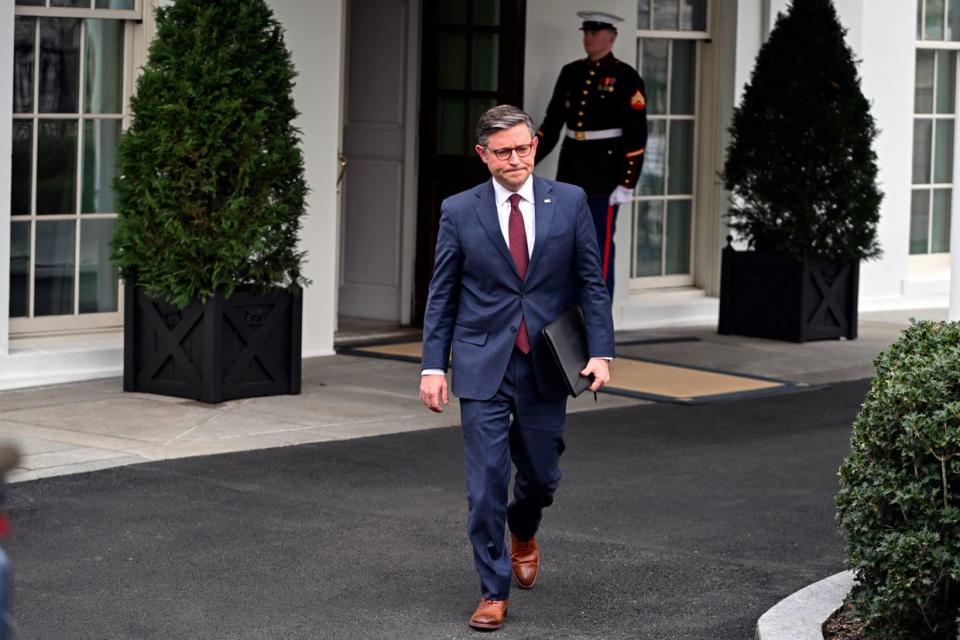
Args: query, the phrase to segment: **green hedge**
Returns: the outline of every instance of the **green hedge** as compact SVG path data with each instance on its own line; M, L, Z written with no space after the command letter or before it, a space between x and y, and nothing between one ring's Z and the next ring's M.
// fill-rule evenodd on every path
M850 455L841 466L837 502L840 524L847 537L849 556L858 581L849 598L856 616L867 622L866 638L909 640L954 639L957 635L957 620L960 609L960 402L960 323L923 322L912 324L899 341L875 359L877 374L853 427Z
M263 0L177 0L170 7L157 9L157 33L131 103L133 121L119 144L118 176L115 182L119 205L119 221L113 244L113 257L124 278L134 278L150 295L183 306L196 297L204 299L218 291L228 295L238 287L295 289L305 284L297 243L306 191L298 130L292 124L297 115L292 96L295 73L283 39L283 30Z

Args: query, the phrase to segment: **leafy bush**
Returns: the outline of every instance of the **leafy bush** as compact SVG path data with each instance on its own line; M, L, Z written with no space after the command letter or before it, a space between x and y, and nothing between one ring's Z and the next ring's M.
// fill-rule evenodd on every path
M157 12L157 33L131 103L133 122L119 144L118 176L115 182L120 214L113 244L113 258L125 278L133 278L151 295L182 307L195 297L204 299L219 291L229 296L237 287L294 289L305 284L297 242L306 191L298 130L291 124L297 115L291 95L295 74L279 23L263 0L179 0Z
M733 196L728 218L731 228L753 248L801 258L806 255L842 260L870 259L881 255L876 236L881 196L876 184L876 155L871 146L877 132L867 102L860 89L856 64L831 0L793 0L786 14L779 15L766 43L762 47L741 104L735 109L723 175L725 187Z
M875 359L877 374L852 430L851 453L840 468L840 489L837 499L839 522L847 537L848 551L858 581L849 598L856 616L866 622L866 637L887 640L936 640L956 637L960 607L960 406L960 323L917 322L904 332L899 341Z

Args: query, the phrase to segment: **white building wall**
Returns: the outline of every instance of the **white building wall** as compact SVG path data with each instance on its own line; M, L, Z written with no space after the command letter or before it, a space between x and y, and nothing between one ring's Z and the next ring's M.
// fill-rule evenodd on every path
M336 259L338 206L335 186L340 129L340 114L343 0L316 3L299 0L271 0L270 4L286 30L286 41L298 73L294 96L300 115L297 124L301 130L306 177L310 190L301 235L301 245L308 253L304 273L314 282L304 293L303 353L305 357L332 354L336 317ZM9 206L0 206L0 389L121 375L122 367L122 337L117 333L105 335L65 336L54 339L32 340L9 349L9 322L8 318L10 227ZM8 133L12 117L13 51L14 0L0 0L0 76L0 123ZM0 203L10 203L11 143L9 135L0 135ZM152 15L146 15L147 31L152 31Z
M880 259L861 264L860 309L865 310L945 304L946 273L911 276L909 262L910 197L912 177L912 134L916 39L915 33L916 15L916 0L834 0L841 23L847 30L846 40L858 60L862 91L868 100L879 132L874 145L878 160L878 181L884 197L881 207L878 237L883 253ZM786 10L786 0L771 0L771 26L777 10Z
M846 40L858 60L863 92L870 103L879 133L874 146L878 159L880 189L884 193L878 235L883 253L882 258L861 264L860 310L946 305L946 274L911 276L908 257L912 146L913 91L914 84L916 0L834 0L841 23L847 30ZM769 34L778 13L787 9L790 0L738 0L737 63L736 80L738 97L749 79L761 42Z
M858 60L864 94L871 103L879 134L875 143L878 160L880 189L884 192L878 235L884 253L881 259L862 264L861 270L860 308L864 310L946 305L946 273L911 275L908 247L910 203L916 0L835 0L839 17L847 32L847 41ZM537 121L542 119L561 65L583 56L576 14L584 6L575 0L529 0L525 70L525 108ZM778 13L787 9L790 0L737 0L734 6L714 7L714 11L734 11L736 23L733 37L727 32L714 34L717 47L730 47L733 61L732 90L738 103L752 72L757 53L771 30ZM634 0L613 0L590 7L624 16L614 54L632 65L636 59L635 4ZM630 238L626 215L621 212L617 233L617 279L624 284L628 279ZM623 286L619 286L614 301L614 314L618 328L632 328L633 304ZM539 175L554 177L559 154L557 150L536 168ZM712 294L710 270L704 270L697 282ZM698 257L707 259L711 257L702 244L698 249ZM657 304L654 297L646 296L643 305ZM674 316L670 319L682 324L685 318ZM722 169L722 159L712 171Z
M769 32L769 0L737 0L736 5L737 21L735 41L730 45L736 48L734 77L736 102L737 106L742 99L743 91L750 78L756 57L762 44Z
M637 9L636 0L609 0L593 3L586 7L581 0L528 0L524 68L524 108L538 124L542 121L560 71L565 64L585 57L580 28L582 20L575 14L585 8L607 12L624 17L624 22L619 25L619 33L614 49L614 56L634 66L636 62L636 35ZM551 179L555 177L559 151L559 144L546 160L536 167L535 174Z
M314 281L304 294L304 356L332 354L337 311L337 272L338 204L335 185L340 134L344 1L332 0L316 3L300 0L271 0L270 4L287 30L286 39L299 75L294 96L301 113L298 124L302 131L306 176L310 189L300 242L309 255L304 273ZM859 59L864 93L871 102L880 133L876 143L884 201L879 231L883 259L864 264L861 273L861 310L928 305L932 298L910 298L912 277L908 257L916 0L836 0L841 19L848 30L848 41ZM120 344L79 348L27 349L8 354L9 208L0 206L0 388L119 374ZM537 122L542 119L561 65L584 56L576 11L585 8L581 0L528 0L523 106ZM735 36L716 45L732 49L733 68L727 88L739 100L760 46L779 10L785 9L789 0L735 0ZM590 7L624 16L614 55L634 65L636 58L636 0L605 0ZM0 47L0 123L11 121L12 49ZM630 238L626 215L621 215L617 236L617 281L627 282ZM0 202L10 202L10 137L0 135ZM13 0L0 0L0 43L13 41ZM624 320L629 304L621 286L613 303L619 328L632 328ZM539 176L554 177L559 150L536 168ZM654 313L661 323L685 323L682 312L666 315ZM923 290L939 293L938 283ZM941 303L946 304L945 276Z
M270 4L286 31L285 38L298 74L293 96L300 114L297 125L301 129L306 178L310 191L307 197L307 211L301 231L301 247L308 252L304 273L313 283L304 293L303 344L303 357L332 354L337 311L337 287L338 203L336 191L337 164L341 125L340 116L342 76L343 22L344 6L342 0L315 2L300 0L271 0Z
M878 235L883 254L880 260L864 263L861 268L861 309L886 308L900 306L922 306L930 303L910 290L911 276L909 270L909 240L912 172L913 100L915 77L916 25L916 5L914 0L888 0L884 2L873 0L859 0L856 4L862 5L862 45L856 52L861 59L862 90L872 105L872 110L879 132L875 145L878 160L880 189L884 192ZM931 291L942 295L945 304L947 275L944 269L941 291ZM854 4L852 0L845 0L842 4Z

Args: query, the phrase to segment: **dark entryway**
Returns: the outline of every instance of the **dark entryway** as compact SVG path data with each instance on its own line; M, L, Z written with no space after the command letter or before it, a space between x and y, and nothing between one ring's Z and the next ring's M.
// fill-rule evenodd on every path
M526 0L424 0L422 33L417 224L413 321L418 324L422 321L432 269L441 201L448 196L478 184L490 176L474 150L474 125L483 111L497 104L522 104L525 22Z

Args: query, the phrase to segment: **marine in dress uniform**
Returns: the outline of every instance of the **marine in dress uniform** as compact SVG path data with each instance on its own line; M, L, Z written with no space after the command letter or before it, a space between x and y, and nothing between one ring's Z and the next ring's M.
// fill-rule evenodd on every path
M588 57L568 64L562 68L544 119L537 133L539 140L535 162L540 163L558 143L562 128L566 124L566 134L562 142L556 180L577 185L585 190L597 232L603 274L611 297L614 289L614 229L619 205L630 201L642 168L647 137L646 94L643 81L634 68L614 57L611 50L617 33L614 24L623 20L619 16L595 11L582 11L577 14L583 21L584 45Z

